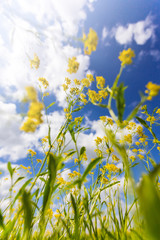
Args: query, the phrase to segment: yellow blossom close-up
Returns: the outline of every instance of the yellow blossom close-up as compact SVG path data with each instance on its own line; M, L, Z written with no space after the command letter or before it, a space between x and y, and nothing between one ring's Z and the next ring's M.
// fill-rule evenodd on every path
M123 66L127 65L132 64L132 58L136 56L135 55L134 51L130 48L126 50L124 50L121 52L120 53L119 57L118 57L121 62L122 67Z

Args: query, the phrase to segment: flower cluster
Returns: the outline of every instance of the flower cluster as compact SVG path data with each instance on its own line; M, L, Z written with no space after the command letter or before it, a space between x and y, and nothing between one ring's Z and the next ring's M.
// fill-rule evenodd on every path
M42 118L42 114L41 111L42 111L44 107L43 103L39 102L37 98L37 94L35 89L32 87L28 87L26 88L27 94L27 98L30 102L29 110L27 114L27 116L28 116L26 120L21 127L20 130L27 132L34 132L36 130L37 126L43 122Z
M135 55L134 51L130 48L128 50L124 50L121 52L120 53L119 57L118 58L120 59L122 67L123 66L128 65L132 63L132 57L135 57Z
M154 84L152 82L148 82L148 84L146 86L147 90L144 92L149 94L148 95L147 100L152 100L152 97L157 96L159 93L160 89L160 85Z
M31 68L35 67L35 69L38 69L40 64L40 61L37 55L35 53L34 55L34 59L32 60L30 60L30 66Z
M87 37L86 34L83 34L84 50L85 54L89 55L93 52L91 51L96 51L97 46L98 42L98 37L96 32L91 28L89 29L89 33Z
M49 84L47 80L45 78L41 77L37 80L39 80L39 82L41 82L45 89L49 86Z
M68 65L67 73L68 71L70 74L75 73L77 72L79 67L79 63L76 61L76 57L71 57L73 58L69 58Z

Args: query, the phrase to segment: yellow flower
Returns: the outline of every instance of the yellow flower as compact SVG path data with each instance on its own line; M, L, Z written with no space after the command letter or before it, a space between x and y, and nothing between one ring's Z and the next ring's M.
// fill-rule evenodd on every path
M32 60L30 60L30 66L32 69L34 65L35 69L38 69L40 64L40 61L37 55L35 53L34 55L34 59Z
M115 172L115 173L119 171L119 168L116 167L116 165L107 163L106 166L104 166L106 170L108 170L110 172Z
M89 87L91 82L90 81L89 79L85 78L81 80L82 85L85 87Z
M51 220L53 216L53 210L52 209L48 209L46 213Z
M136 131L141 137L143 134L143 130L142 126L138 126Z
M30 153L32 157L37 154L36 153L36 152L31 149L28 150L29 155Z
M109 93L105 90L101 90L99 91L98 92L99 96L100 96L105 99L107 98L108 94Z
M160 108L158 109L157 109L156 113L159 114L160 114Z
M37 93L35 88L31 86L28 86L24 89L26 89L27 95L27 99L25 100L29 101L33 101L31 102L37 101Z
M95 148L94 153L95 151L98 157L102 157L102 151L100 149L96 149Z
M160 85L154 84L152 82L148 82L148 85L147 83L146 88L149 89L144 92L148 93L148 95L147 99L150 100L153 98L151 97L157 96L159 93L160 89Z
M130 156L130 158L132 161L133 163L136 159L136 157L135 156Z
M97 85L98 90L99 89L103 89L105 85L105 80L102 76L98 76L96 77Z
M107 154L110 154L114 152L114 149L111 147L106 150Z
M20 167L26 170L30 169L30 165L29 167L26 167L22 165L20 165Z
M87 102L87 100L85 94L81 93L80 95L81 99L81 100L85 105Z
M84 33L83 35L84 49L85 54L89 55L93 52L91 51L95 51L98 43L98 37L96 32L91 28L89 29L89 33L87 37Z
M57 183L64 184L67 182L61 177L59 178L57 178Z
M128 65L132 63L132 57L135 57L135 55L134 51L130 48L128 50L124 50L121 52L120 53L119 57L118 58L120 59L122 67L123 66L127 64Z
M81 84L80 80L76 79L74 79L75 86L76 85L80 85Z
M95 139L96 144L99 145L101 142L102 144L102 138L98 137Z
M36 128L37 128L37 124L36 124L35 120L34 120L31 118L27 118L27 119L24 123L20 128L21 131L28 132L35 132Z
M101 102L102 101L102 97L97 93L93 90L88 89L88 93L87 93L89 97L89 99L93 104L97 102Z
M113 120L111 118L107 117L106 119L107 119L108 124L113 125Z
M37 125L38 124L39 124L43 122L42 118L41 120L42 116L41 111L42 111L44 107L43 103L39 102L31 102L29 110L27 114L29 118L31 118L35 120Z
M107 121L107 117L105 116L101 116L99 117L101 121L106 122Z
M145 142L146 138L144 137L140 137L142 138L139 138L140 143L141 142Z
M28 116L27 120L25 121L23 125L20 129L21 130L27 132L34 132L36 130L37 126L43 122L42 117L41 111L44 107L43 104L37 101L32 101L34 102L31 102L29 110L27 114Z
M112 156L112 160L118 162L120 160L117 156L113 154Z
M151 122L151 123L157 120L155 118L154 116L148 116L146 120L147 121Z
M109 181L107 178L103 177L102 177L100 181L104 184L107 184Z
M64 84L62 84L63 89L65 92L68 88L68 85Z
M42 144L43 143L47 143L48 141L48 136L45 136L45 137L41 139Z
M140 154L136 155L141 159L144 159L144 156Z
M43 98L47 96L49 96L49 92L45 92L44 94L43 92Z
M87 74L86 76L89 80L90 82L94 81L94 78L92 74Z
M73 58L69 58L68 65L67 73L68 71L70 74L75 73L77 72L79 67L79 63L76 61L76 57L71 57Z
M79 172L75 171L73 171L73 174L76 176L81 176L81 174Z
M37 159L38 164L39 163L42 163L42 160L41 159Z
M70 89L70 94L74 95L78 95L80 91L81 90L77 87L74 87Z
M65 78L65 81L67 85L70 85L71 84L71 80L69 78Z
M131 144L132 142L132 135L130 134L126 135L125 134L124 139L125 141Z
M39 80L41 82L45 89L49 86L49 84L47 80L45 78L41 77L37 80Z
M128 126L125 127L129 130L136 128L134 127L136 127L136 123L132 122L130 122Z
M65 115L68 120L72 120L72 115L70 113L66 113L66 115Z
M136 153L139 151L136 149L132 149L133 152Z

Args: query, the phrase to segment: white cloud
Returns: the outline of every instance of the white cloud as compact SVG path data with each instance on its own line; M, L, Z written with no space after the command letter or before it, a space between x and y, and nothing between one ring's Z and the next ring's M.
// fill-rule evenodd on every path
M1 94L0 100L1 122L0 131L1 129L0 144L0 157L14 161L25 158L27 154L27 148L33 148L40 150L40 146L38 139L48 134L48 129L46 121L40 127L34 134L20 132L19 128L22 122L22 118L17 112L16 106L17 100L20 101L24 98L25 86L31 85L38 88L38 83L37 78L44 77L49 81L49 87L48 91L53 94L60 106L65 106L65 94L61 86L64 82L65 77L76 78L82 79L88 70L90 58L82 53L81 49L70 45L70 40L78 35L76 34L82 29L84 21L87 17L86 12L86 7L93 11L94 0L81 0L77 1L71 0L67 1L63 0L56 1L48 0L45 1L41 0L29 1L21 0L12 0L8 1L2 1L0 9L1 24L0 27L0 68L1 74L0 78L1 84L0 88ZM52 124L53 133L52 138L57 133L64 119L64 114L56 112L48 116ZM80 65L77 74L69 75L67 72L68 58L76 55ZM40 59L40 66L38 70L30 69L29 59L33 58L35 52Z
M37 1L12 0L2 4L0 14L1 18L0 37L1 48L0 49L0 62L2 63L0 68L1 74L1 87L4 91L5 95L15 100L22 100L25 85L31 85L36 86L38 77L42 76L47 78L50 84L50 90L58 99L60 105L64 105L64 94L60 87L67 75L66 71L69 57L76 56L80 62L80 68L76 76L77 77L85 77L85 72L89 66L89 57L82 55L81 50L71 46L68 41L70 37L76 36L83 23L86 18L85 8L88 4L93 5L94 1L88 0L72 1L74 0L64 1L65 0L56 1L48 0L44 2L43 0ZM29 59L32 59L35 51L39 57L41 62L40 67L37 71L29 68Z
M152 17L150 16L151 15L147 16L145 20L141 21L139 21L136 23L130 23L126 26L124 26L120 25L112 30L113 35L118 43L123 45L124 44L131 44L133 40L139 45L141 45L145 44L150 38L153 42L155 39L155 30L156 26L154 25L152 21Z
M141 50L138 55L138 60L140 61L145 57L150 56L154 59L153 60L157 62L160 61L160 51L157 49L152 49L154 50L146 51Z
M158 50L152 50L149 52L152 57L153 57L155 61L159 61L160 59L160 51Z
M106 27L104 27L102 31L102 41L104 41L108 35L108 31Z

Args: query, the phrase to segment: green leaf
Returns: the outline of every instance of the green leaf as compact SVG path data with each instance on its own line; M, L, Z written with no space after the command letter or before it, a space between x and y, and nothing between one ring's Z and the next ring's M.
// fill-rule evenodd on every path
M33 178L30 178L30 179L26 181L20 189L16 196L15 197L12 203L12 208L14 204L15 203L19 196L21 196L23 192L27 185L31 182Z
M81 110L83 107L82 105L81 107L77 108L71 112L76 112Z
M142 119L140 117L136 117L136 118L142 125L148 129L150 128L146 122Z
M116 182L110 184L102 188L101 191L102 191L115 185L119 183L120 183L120 181L116 181Z
M31 194L28 192L24 190L23 194L22 195L22 206L24 213L24 231L28 231L29 232L31 228L33 217L33 210L31 200Z
M158 140L155 134L152 130L150 126L148 126L148 124L142 119L138 117L136 117L136 118L142 125L148 129L154 138Z
M19 177L14 183L12 187L14 187L17 183L23 179L25 178L23 177Z
M2 216L1 208L0 210L0 227L2 227L4 229L5 228L3 215Z
M141 100L139 104L137 104L137 105L129 115L126 120L129 121L131 120L135 117L138 112L140 108L143 104L145 102L146 98L143 94L141 97Z
M125 108L125 104L124 93L125 88L123 83L121 83L117 90L117 95L116 99L118 114L118 118L121 123L123 120L123 116Z
M53 102L48 106L45 108L48 109L49 108L55 104L55 102Z
M146 223L146 229L150 235L150 239L159 240L160 232L160 198L159 191L155 185L155 179L157 175L160 170L160 165L157 165L152 172L151 171L148 175L144 175L142 179L141 183L137 191L138 193L140 204L141 210L144 216Z
M101 103L97 104L94 104L103 108L108 108L108 105L104 104L99 104Z
M43 197L42 213L43 216L46 207L49 199L50 197L50 179L48 179L48 180L45 187Z
M103 157L97 157L99 158L95 158L92 162L89 163L82 176L80 180L81 180L81 184L83 182L88 174L93 168L102 158Z
M13 175L13 170L11 166L11 164L12 163L8 162L7 167L9 171L10 175L11 179Z
M72 194L70 194L72 207L73 207L74 213L75 227L75 239L79 240L80 239L79 236L79 223L78 208L76 202Z
M51 145L51 128L49 124L48 129L48 141L50 147Z
M156 167L157 164L152 158L148 157L153 167Z
M76 144L75 134L73 129L74 123L75 122L71 123L68 127L68 129L72 138L72 139Z
M86 149L83 145L83 147L81 147L80 152L80 156L84 154L83 153L87 150Z
M68 158L72 156L76 153L76 151L72 151L68 153L65 157L66 158Z

